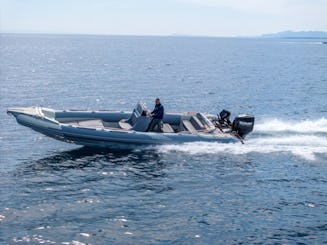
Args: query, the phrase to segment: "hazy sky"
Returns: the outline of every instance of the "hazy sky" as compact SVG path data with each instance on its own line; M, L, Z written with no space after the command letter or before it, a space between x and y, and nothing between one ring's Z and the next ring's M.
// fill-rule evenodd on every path
M115 34L148 35L160 35L183 34L221 36L253 35L288 30L318 30L327 31L327 0L0 0L1 16L1 32L26 32L49 33Z

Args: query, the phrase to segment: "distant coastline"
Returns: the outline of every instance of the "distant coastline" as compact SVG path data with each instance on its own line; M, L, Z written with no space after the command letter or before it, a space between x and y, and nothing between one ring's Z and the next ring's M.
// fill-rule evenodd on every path
M297 39L326 39L327 37L327 32L319 31L300 31L296 32L292 31L285 31L281 32L275 33L264 34L259 37L264 38L278 38Z

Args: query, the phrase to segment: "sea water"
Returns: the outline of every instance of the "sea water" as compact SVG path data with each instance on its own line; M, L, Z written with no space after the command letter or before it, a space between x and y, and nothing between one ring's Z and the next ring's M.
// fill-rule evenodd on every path
M0 173L0 244L26 243L65 244L182 244L295 243L318 244L327 242L327 47L321 40L302 40L171 37L94 36L1 34ZM90 149L55 141L17 124L13 117L6 115L6 107L41 106L59 109L116 109L131 110L138 101L144 101L151 110L155 97L160 97L167 112L198 111L215 114L224 109L230 110L233 116L243 113L253 114L256 118L255 128L244 144L192 143L177 145L138 147L134 149Z

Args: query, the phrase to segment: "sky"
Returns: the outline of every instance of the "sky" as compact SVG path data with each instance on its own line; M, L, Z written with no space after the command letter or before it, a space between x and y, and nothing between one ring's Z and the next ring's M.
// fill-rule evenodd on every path
M52 33L75 34L98 34L121 35L170 35L174 34L182 35L219 36L251 36L288 30L299 31L306 30L327 31L327 0L0 0L0 32L5 33Z

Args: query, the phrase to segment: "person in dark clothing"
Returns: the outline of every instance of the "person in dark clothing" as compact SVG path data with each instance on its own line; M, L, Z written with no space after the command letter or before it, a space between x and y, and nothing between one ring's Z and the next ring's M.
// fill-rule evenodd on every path
M226 110L222 110L219 115L219 119L218 121L221 127L226 127L231 128L232 124L230 120L230 116L231 114L230 112Z
M146 131L153 131L156 126L157 126L157 130L158 132L162 132L162 128L163 126L162 120L164 115L164 108L162 104L161 103L159 98L156 98L155 102L155 106L154 110L150 113L150 117L152 118Z

